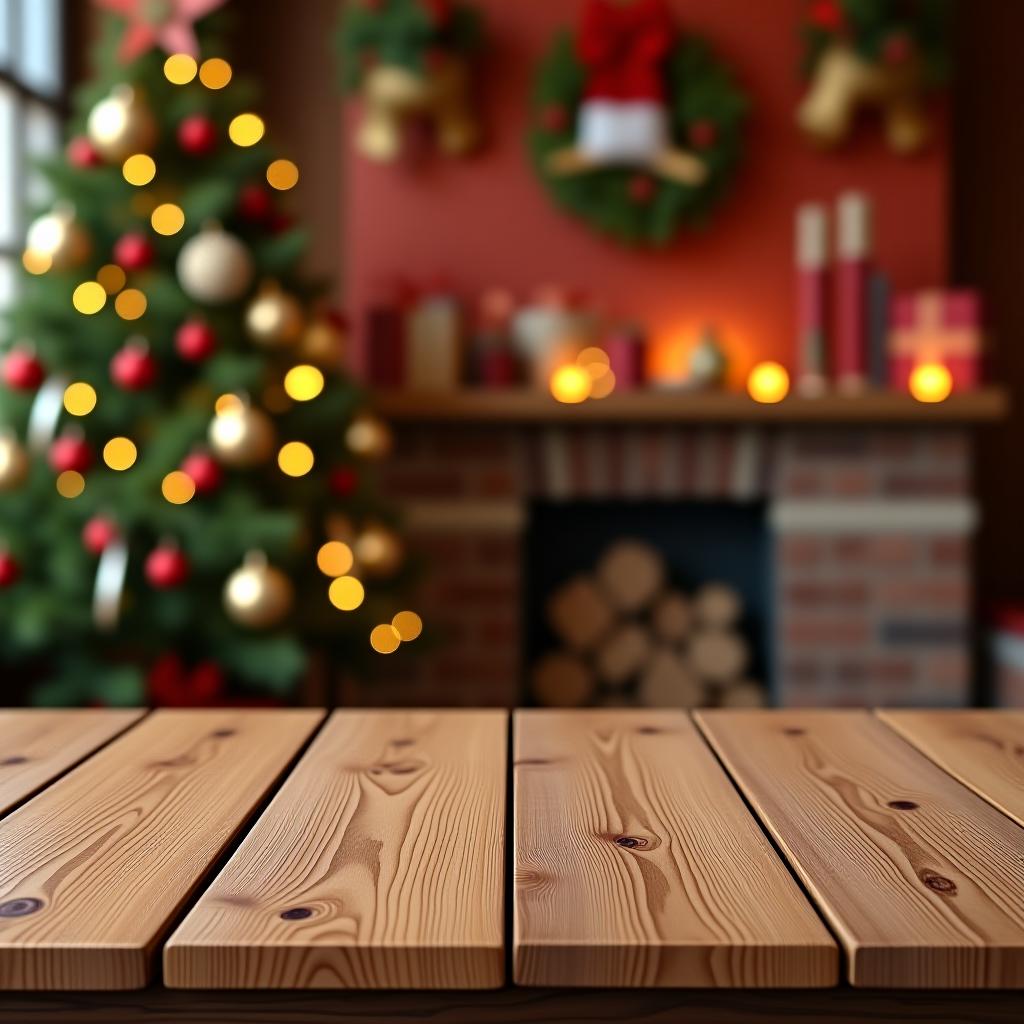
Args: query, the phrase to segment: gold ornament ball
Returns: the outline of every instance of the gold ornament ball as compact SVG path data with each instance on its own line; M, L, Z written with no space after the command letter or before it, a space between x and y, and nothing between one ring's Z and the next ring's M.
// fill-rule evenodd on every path
M380 578L392 576L397 572L403 562L404 552L401 540L391 529L379 524L370 524L356 538L353 550L359 565L367 576Z
M0 438L0 492L7 492L17 489L25 480L29 471L29 460L24 448L12 434L2 434Z
M268 564L265 556L260 552L251 552L246 557L242 565L229 576L224 587L223 602L226 613L237 624L254 629L261 629L278 625L288 614L294 601L294 588L289 578L280 570Z
M327 317L319 317L312 321L303 334L300 347L300 355L320 367L339 368L344 360L346 349L346 339L344 331Z
M211 447L221 462L228 466L239 468L251 467L266 462L275 451L276 435L272 420L262 411L240 402L215 415L209 426L208 439Z
M140 92L130 86L121 84L115 87L109 95L93 107L87 120L87 133L90 140L99 153L109 162L119 162L136 153L145 152L151 149L157 138L156 123L146 102Z
M88 259L92 248L90 237L76 219L73 207L59 204L51 211L38 217L29 227L26 238L26 250L35 257L41 258L50 269L61 271L71 269L80 265Z
M252 341L262 347L274 347L291 344L297 341L302 333L304 322L302 307L294 297L276 286L263 287L246 309L245 323L247 332Z
M345 435L346 444L353 453L365 458L378 459L388 455L392 446L392 437L390 429L385 422L375 415L368 413L360 413L355 416L349 425Z
M178 280L185 293L195 301L209 305L221 305L237 300L247 292L252 282L254 271L253 259L247 247L236 237L217 226L205 227L182 246L177 259L176 270Z

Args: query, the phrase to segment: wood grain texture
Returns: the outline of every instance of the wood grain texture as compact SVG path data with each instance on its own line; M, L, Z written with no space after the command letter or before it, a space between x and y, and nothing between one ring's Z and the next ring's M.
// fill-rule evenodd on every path
M516 713L514 756L515 838L514 959L516 983L524 985L789 987L834 985L837 980L837 948L683 711L522 711Z
M153 949L173 917L323 717L320 711L164 711L155 713L0 822L0 989L111 989L143 987L149 979Z
M480 988L501 986L504 975L503 909L507 720L505 711L341 711L333 716L234 856L165 945L164 976L168 986L202 988Z
M877 715L934 762L1020 824L1024 826L1024 710L973 709L969 710L887 710L876 710Z
M926 759L870 713L863 711L721 711L698 711L696 720L832 925L847 951L850 984L863 986L944 988L1021 987L1024 983L1024 831Z
M0 815L3 815L133 724L146 713L140 709L41 709L0 709Z

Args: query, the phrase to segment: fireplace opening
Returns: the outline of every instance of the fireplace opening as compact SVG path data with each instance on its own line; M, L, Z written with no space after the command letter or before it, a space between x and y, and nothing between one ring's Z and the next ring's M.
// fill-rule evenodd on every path
M768 702L772 684L772 556L765 502L705 501L600 501L568 502L534 501L530 506L524 546L524 647L525 689L535 703L548 705L625 704L660 706L748 705Z

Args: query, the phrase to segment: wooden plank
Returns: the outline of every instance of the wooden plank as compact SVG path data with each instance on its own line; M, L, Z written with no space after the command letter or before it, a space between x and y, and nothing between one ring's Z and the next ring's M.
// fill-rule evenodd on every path
M0 989L135 989L148 983L154 947L174 916L323 717L320 711L164 711L155 713L0 822Z
M504 711L344 711L335 713L234 856L164 947L164 979L168 986L199 988L483 988L501 986L504 976L503 907L507 716Z
M514 757L515 829L514 981L523 985L782 987L827 986L836 984L838 949L683 711L522 711L516 713Z
M1021 825L1024 825L1024 710L973 709L969 710L877 710L876 714L934 762Z
M146 712L141 709L33 709L0 709L0 735L3 739L0 749L0 815L5 814L140 719Z
M696 720L839 936L848 954L849 982L859 986L957 988L1024 986L1024 831L930 762L867 711L699 711Z

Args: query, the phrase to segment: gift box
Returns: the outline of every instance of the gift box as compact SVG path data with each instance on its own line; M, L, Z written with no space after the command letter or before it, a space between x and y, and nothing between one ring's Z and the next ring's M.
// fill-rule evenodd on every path
M890 311L890 329L888 346L890 387L897 390L906 390L914 367L922 363L941 363L950 371L955 391L973 390L981 385L982 353L983 346L981 300L977 291L968 289L955 290L931 290L895 296Z

